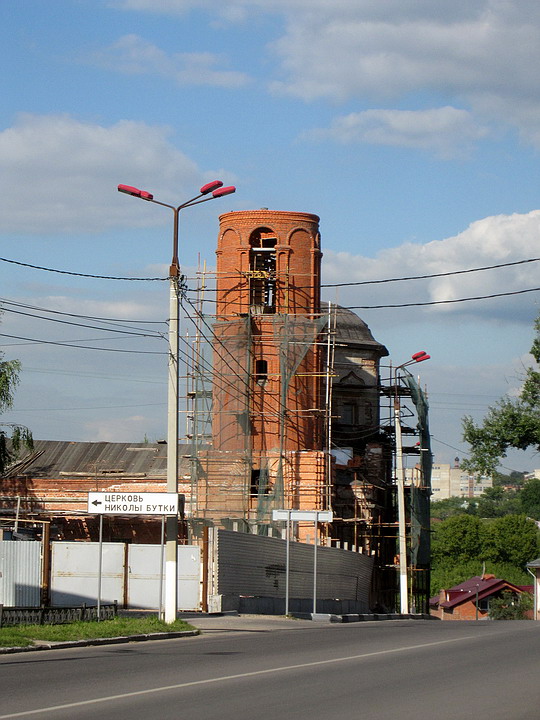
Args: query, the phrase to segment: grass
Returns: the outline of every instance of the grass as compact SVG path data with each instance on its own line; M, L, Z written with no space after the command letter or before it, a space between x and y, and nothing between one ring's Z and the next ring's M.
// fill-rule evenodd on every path
M139 618L119 617L114 619L98 622L77 622L61 625L24 625L0 628L0 647L25 647L33 645L34 641L43 642L58 642L100 638L125 636L163 632L193 630L192 626L181 620L168 624L154 616Z

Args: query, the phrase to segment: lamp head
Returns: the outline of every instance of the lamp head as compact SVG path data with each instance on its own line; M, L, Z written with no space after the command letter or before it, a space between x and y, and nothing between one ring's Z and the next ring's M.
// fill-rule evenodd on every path
M200 188L200 194L205 195L218 189L223 186L223 182L219 180L215 180L206 184Z
M237 187L233 186L228 186L226 187L221 187L217 189L212 192L213 197L216 198L231 194L235 192Z
M120 192L144 199L148 201L153 200L153 195L148 192L131 186L120 184L117 189Z

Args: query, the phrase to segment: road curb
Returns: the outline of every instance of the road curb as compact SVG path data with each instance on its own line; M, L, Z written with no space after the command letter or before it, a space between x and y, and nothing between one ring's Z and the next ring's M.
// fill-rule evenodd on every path
M66 649L78 647L82 647L119 644L134 642L138 642L171 639L196 636L202 633L199 629L188 631L174 631L170 632L141 634L126 636L122 636L107 638L98 638L70 641L55 642L41 641L35 641L34 645L23 647L8 647L0 648L0 654L10 654L45 650Z

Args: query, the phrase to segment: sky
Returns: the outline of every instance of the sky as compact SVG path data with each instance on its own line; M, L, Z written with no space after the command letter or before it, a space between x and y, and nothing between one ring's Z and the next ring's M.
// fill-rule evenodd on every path
M168 210L116 192L119 183L143 188L165 203L178 204L196 195L200 186L216 178L238 187L235 194L183 211L180 224L180 260L184 274L193 279L198 267L212 268L220 213L263 208L316 213L321 221L324 299L356 309L397 366L422 349L432 358L415 369L428 392L435 461L448 463L468 455L461 437L461 418L467 414L479 421L500 396L519 393L539 308L540 234L540 4L535 0L205 0L4 0L0 2L0 50L3 70L0 115L0 350L6 359L20 358L22 369L13 407L1 421L28 425L37 439L139 442L166 437L167 271L171 255L172 219ZM540 468L537 453L511 452L502 464L503 471Z

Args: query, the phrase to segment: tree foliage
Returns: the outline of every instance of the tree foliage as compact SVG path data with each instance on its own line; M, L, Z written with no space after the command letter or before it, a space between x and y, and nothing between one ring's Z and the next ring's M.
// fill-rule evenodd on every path
M524 570L508 563L496 563L491 561L471 560L459 562L449 558L444 561L434 562L431 571L431 596L437 595L443 587L447 589L463 582L475 576L481 576L483 572L492 574L515 585L531 585L532 577Z
M540 555L540 533L534 521L521 514L508 515L491 519L482 519L477 516L463 513L434 524L433 529L432 544L431 594L435 595L443 588L451 587L485 571L517 585L530 585L530 578L525 568L526 564Z
M486 558L491 559L496 562L506 562L524 569L527 562L537 558L539 547L539 533L536 524L524 515L509 515L497 519L487 525L487 532L485 536L484 554Z
M470 416L463 417L463 438L471 447L471 458L461 464L464 468L486 474L492 474L508 449L512 448L525 450L531 448L540 449L540 372L533 367L528 367L526 373L521 391L518 399L502 398L494 407L490 407L481 425L476 425ZM540 316L534 321L535 337L530 351L536 363L540 363Z
M502 593L500 597L490 599L489 614L491 620L507 620L524 619L527 612L533 609L533 597L528 593L523 593L517 596L508 589Z
M514 491L506 491L501 487L494 487L492 488L487 488L484 492L478 499L474 501L475 512L479 517L486 518L491 518L502 517L509 514L519 514L523 511L519 493Z
M487 534L487 529L484 523L476 516L463 514L451 517L435 526L431 546L433 560L443 562L449 560L456 562L464 562L471 560L485 559L485 553Z
M442 500L431 501L430 506L430 515L432 519L444 520L457 515L466 514L476 514L476 507L473 501L463 497L457 496L441 499Z
M508 515L498 518L486 520L473 515L463 514L451 517L434 525L432 540L432 590L437 593L441 587L450 587L476 574L480 574L484 563L487 572L492 572L502 578L517 584L527 584L528 580L525 569L526 564L540 555L540 533L535 523L524 515Z
M22 447L32 448L33 444L32 435L27 427L17 424L0 422L0 474L4 472L5 468L14 460ZM0 354L0 413L4 412L13 406L14 392L19 382L19 374L21 366L19 360L4 360Z
M526 483L519 494L519 498L522 510L527 516L536 520L540 520L540 479L533 478Z

